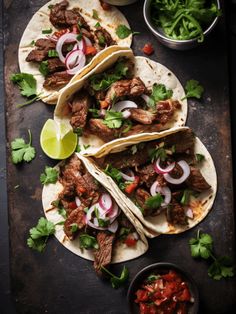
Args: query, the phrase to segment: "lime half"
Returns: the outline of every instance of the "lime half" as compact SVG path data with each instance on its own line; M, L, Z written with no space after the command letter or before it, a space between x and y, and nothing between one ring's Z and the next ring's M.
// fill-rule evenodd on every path
M41 147L45 154L51 158L56 159L64 159L70 156L74 152L77 145L77 136L69 125L63 122L59 123L49 118L44 125L41 132L40 139L40 143Z

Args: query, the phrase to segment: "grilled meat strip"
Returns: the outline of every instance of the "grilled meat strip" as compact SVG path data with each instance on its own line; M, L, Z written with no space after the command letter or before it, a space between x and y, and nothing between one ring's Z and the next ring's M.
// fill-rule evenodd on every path
M138 109L134 108L136 109L130 109L128 110L132 113L131 114L130 118L142 124L152 124L155 119L156 119L155 114L152 113L146 110L141 109L137 108Z
M56 46L56 43L53 41L49 39L43 38L39 39L35 42L36 49L35 49L31 51L30 52L26 58L26 61L29 62L41 62L47 59L48 59L48 51L50 50L54 50Z
M66 71L61 71L63 72L56 72L47 76L44 82L43 86L45 89L52 90L57 90L63 87L68 84L72 76L67 73Z
M67 236L70 240L73 240L77 234L77 232L72 232L72 224L76 224L78 229L76 230L78 231L83 229L86 225L85 218L85 214L84 210L85 206L81 205L81 206L71 211L71 212L68 216L64 224L64 231Z
M107 30L100 26L95 30L95 34L98 40L99 45L102 47L114 45L116 45L116 41L113 40L111 36L107 31Z
M139 176L140 180L140 184L144 184L148 187L151 187L152 183L153 184L157 177L157 173L156 173L152 164L148 164L139 169L136 170L138 170L137 173Z
M128 80L120 80L112 84L110 88L109 88L105 99L108 104L110 105L114 99L117 99L123 96L137 96L141 95L146 92L146 87L142 81L139 77L135 77L135 78Z
M73 128L73 129L80 128L84 128L87 120L87 116L89 108L91 105L91 98L89 94L87 92L83 91L80 91L74 95L73 100L71 104L72 112L72 116L70 120L70 123Z
M105 142L107 142L112 140L116 138L117 136L116 137L117 130L113 129L111 129L104 124L102 119L90 119L88 123L88 127L86 130L86 132L96 135L100 138Z
M167 100L159 101L156 107L157 111L157 114L156 119L163 125L170 121L173 117L175 112L177 109L181 109L181 104L177 101L170 99Z
M151 197L150 193L145 190L146 189L138 188L135 193L135 199L140 207L143 209L143 216L147 216L153 213L153 209L149 209L146 204L145 204L147 200Z
M115 235L114 234L110 234L102 231L97 233L97 240L99 247L99 249L95 251L94 252L94 259L95 257L94 263L94 267L97 272L99 272L102 266L105 267L111 263L112 255L112 246L114 239Z
M190 175L186 181L187 186L191 189L195 191L200 192L210 189L211 186L207 183L205 179L202 175L199 169L192 167L190 167Z
M170 147L170 149L173 145L175 148L175 153L184 153L188 152L189 154L193 154L194 148L195 138L194 134L192 130L186 130L171 134L168 136L161 139L161 142L164 142L166 147Z
M187 218L185 214L184 208L174 199L172 198L171 204L167 210L167 221L172 224L175 225L187 225Z
M51 73L62 71L66 69L66 67L64 63L59 60L61 59L57 58L51 58L47 60L48 63L47 66L50 74Z

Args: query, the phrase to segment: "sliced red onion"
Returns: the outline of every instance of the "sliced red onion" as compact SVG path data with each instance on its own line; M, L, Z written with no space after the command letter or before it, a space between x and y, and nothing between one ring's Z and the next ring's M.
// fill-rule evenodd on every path
M100 198L99 200L99 204L105 212L109 212L112 208L112 204L113 205L111 196L107 193L103 193Z
M185 214L188 218L193 219L194 217L192 209L188 207L188 208L185 209Z
M81 199L80 201L79 197L75 197L75 202L78 208L81 204Z
M77 42L77 35L72 33L67 33L63 35L58 39L56 46L56 50L58 54L60 60L64 63L65 63L65 57L64 57L62 52L62 48L65 43L73 42Z
M112 110L115 111L120 112L125 109L128 108L136 108L138 107L137 104L132 101L126 100L122 101L120 101L116 103L116 104L112 106Z
M78 51L79 55L78 57L77 66L76 66L72 69L68 69L67 72L68 74L73 75L77 73L78 71L84 67L86 62L86 58L83 52L79 50Z
M158 193L159 193L164 196L164 201L161 205L161 206L165 206L169 204L171 200L171 191L169 187L161 187L157 181L155 181L152 185L150 189L150 193L153 197L154 196Z
M126 110L123 112L122 113L124 119L128 119L130 117L131 113L129 110Z
M83 36L83 38L85 42L86 46L92 46L92 43L90 39L85 36Z
M80 55L80 50L78 49L74 49L69 53L68 53L65 59L65 63L67 68L70 69L71 69L78 64L78 62Z
M78 46L79 50L81 50L84 54L86 50L86 44L84 39L82 37L80 41L78 41Z
M107 228L104 228L96 225L90 221L88 220L86 220L87 225L88 225L93 228L95 229L102 230L107 230Z
M113 233L115 233L116 232L118 228L118 223L116 219L112 224L108 226L108 230Z
M186 161L182 160L176 163L181 167L183 171L183 175L179 178L175 179L177 178L170 177L172 176L168 173L165 173L164 176L165 180L170 183L173 184L177 185L181 184L189 177L190 173L190 168Z
M86 215L86 224L93 228L100 230L106 230L107 228L100 227L98 224L98 220L97 222L95 217L94 219L94 224L92 221L91 223L92 217L92 213L94 212L95 208L98 208L99 211L99 207L100 207L98 203L95 203L95 204L91 206Z
M140 96L144 99L144 100L147 104L150 100L150 97L144 94Z
M109 217L111 222L112 222L117 218L120 213L120 211L118 205L114 202L113 201L113 205L111 210L108 214Z
M175 162L172 163L165 168L162 168L160 165L160 161L161 161L159 157L155 163L154 162L154 167L155 171L159 174L163 174L168 173L173 170L175 166Z
M150 189L150 193L153 197L154 196L158 193L156 192L160 193L161 189L161 187L160 187L158 182L156 180L152 185Z
M124 180L133 182L135 180L135 176L133 171L131 170L129 170L130 175L128 175L120 171L120 173L122 177Z

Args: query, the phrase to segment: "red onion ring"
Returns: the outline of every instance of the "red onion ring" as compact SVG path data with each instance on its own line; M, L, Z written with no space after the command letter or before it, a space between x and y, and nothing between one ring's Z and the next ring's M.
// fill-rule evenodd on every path
M182 160L176 163L181 167L183 171L183 175L179 178L175 179L177 178L170 177L172 176L168 173L166 173L163 175L166 181L172 184L178 185L183 183L189 176L190 174L190 168L186 161Z
M154 170L159 174L163 174L171 172L174 168L175 166L175 162L172 163L165 168L162 168L160 165L160 161L161 161L159 157L156 162L154 164Z
M67 72L69 74L73 75L75 74L81 69L85 66L86 62L86 58L83 52L79 50L76 52L79 54L78 59L77 65L72 69L68 69Z
M122 177L124 180L133 182L135 180L135 176L133 171L129 169L130 175L130 176L120 171L120 173Z
M101 230L105 230L108 228L104 228L99 226L95 224L96 218L94 218L94 222L95 223L91 222L92 216L93 211L94 213L95 208L99 208L99 204L97 203L95 203L95 204L91 206L86 215L86 224L95 229Z
M144 100L147 104L150 100L150 97L144 94L140 96L144 99Z
M123 112L122 113L124 119L128 119L130 117L131 113L129 110L126 110Z
M85 42L86 46L92 46L92 41L91 43L90 39L85 36L83 36L83 38Z
M113 233L115 233L116 232L118 228L118 223L116 219L108 228L109 231Z
M64 63L65 63L65 57L64 57L62 52L62 48L64 44L65 43L74 42L78 42L77 37L77 35L72 33L67 33L63 35L58 39L56 46L56 50L58 54L60 60Z
M111 110L115 111L120 112L125 109L128 108L138 108L137 104L132 101L126 100L122 101L120 101L116 103L116 104L112 106Z
M152 185L150 189L150 193L153 197L154 196L158 193L159 193L164 196L164 200L161 206L165 206L169 204L171 200L171 191L169 187L161 187L157 181L155 181Z
M106 213L110 211L112 209L112 205L113 205L111 196L107 193L103 193L100 198L99 200L99 204L103 210L105 210Z

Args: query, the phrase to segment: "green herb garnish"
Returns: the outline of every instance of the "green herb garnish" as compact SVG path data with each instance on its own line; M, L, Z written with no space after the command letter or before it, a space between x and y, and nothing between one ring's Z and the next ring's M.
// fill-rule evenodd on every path
M40 73L44 76L47 76L49 73L48 65L48 61L42 61L40 64L39 69Z
M22 138L17 138L13 141L11 143L11 152L12 162L15 164L19 163L23 161L29 162L33 159L35 158L36 153L35 148L31 146L32 142L32 137L31 132L32 131L28 130L29 138L29 142L27 143L24 142L26 141Z
M45 169L44 174L43 172L40 176L40 182L44 185L51 183L55 183L57 182L59 173L57 169L50 167L46 166Z
M185 86L186 96L180 100L183 100L187 98L195 98L200 99L204 91L204 89L199 83L197 80L188 80Z
M79 127L78 127L74 129L73 128L73 132L77 134L79 138L81 135L82 137L83 132L83 128Z
M94 9L93 8L93 12L92 17L95 19L100 20L98 13L98 11Z
M102 266L101 269L104 272L110 276L110 281L112 285L113 288L116 289L125 284L127 281L129 277L129 273L128 268L127 268L124 266L120 276L118 277L111 273L109 270Z
M163 148L165 147L157 147L153 149L148 150L148 154L151 159L151 163L152 162L156 159L160 158L161 161L165 161L167 157L167 154L165 149Z
M132 34L133 35L137 35L141 33L139 32L131 32L133 31L126 26L126 25L121 24L116 28L116 32L115 30L117 36L121 39L125 39L126 38L130 35Z
M163 202L164 201L163 196L159 193L158 193L154 196L152 196L148 198L145 202L145 204L148 208L153 209L159 208Z
M152 88L152 92L149 98L148 106L149 106L154 109L156 109L156 103L157 103L162 100L170 99L172 97L173 93L173 91L172 90L168 90L164 84L157 84L155 83Z
M48 57L58 57L58 52L57 51L53 49L54 50L49 50L48 53Z
M58 207L58 212L65 220L67 217L67 213L64 207L60 207L59 209Z
M78 230L78 226L77 223L73 223L69 226L71 227L71 232L74 233Z
M42 34L51 34L53 30L52 29L51 27L50 29L46 29L42 30Z
M188 205L190 201L190 196L191 196L193 192L191 190L187 189L185 189L183 193L183 195L180 202L182 205Z
M112 129L115 128L119 128L121 127L124 120L123 114L120 112L116 112L111 110L107 110L103 122L106 125L110 128Z
M95 237L85 234L80 234L82 235L79 235L80 246L81 248L90 249L98 249L99 247L98 243Z
M203 161L204 159L205 161L205 156L202 154L196 154L195 157L197 162L199 163Z
M98 21L94 26L96 28L102 27L101 26L101 25Z
M76 39L79 41L81 41L81 40L83 37L82 33L81 33L77 35Z

